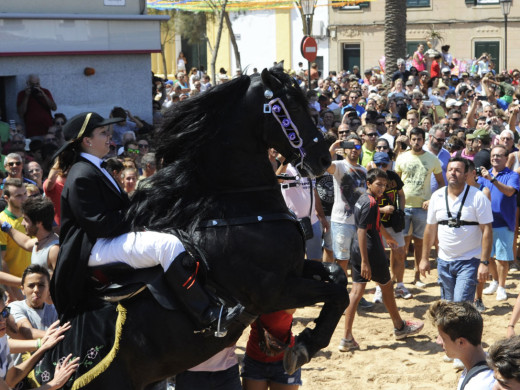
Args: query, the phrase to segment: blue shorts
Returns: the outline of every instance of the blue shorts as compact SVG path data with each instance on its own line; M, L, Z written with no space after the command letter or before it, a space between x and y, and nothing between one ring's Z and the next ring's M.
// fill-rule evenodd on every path
M402 233L406 236L412 234L414 238L423 239L424 231L426 226L427 214L427 210L420 208L404 208L405 216L405 227ZM412 226L412 232L409 231Z
M334 256L335 260L350 260L351 256L350 251L352 242L357 231L355 225L344 224L344 223L331 222L332 241Z
M500 227L498 228L493 228L493 245L491 253L491 257L495 257L496 260L503 261L513 261L514 259L513 251L514 239L514 232L508 229L508 227Z
M331 228L330 227L329 228L328 231L323 233L323 240L322 245L324 249L331 251L333 251L332 236ZM331 223L331 218L330 216L326 216L326 218L329 223L329 227L330 225Z
M283 367L283 361L268 363L260 362L252 359L246 354L244 357L242 373L241 376L249 380L254 380L272 382L287 385L302 385L301 376L301 368L299 369L292 375L286 373Z
M321 261L323 255L322 248L322 236L321 225L319 221L318 221L312 225L313 231L313 237L305 242L306 247L306 251L307 259Z

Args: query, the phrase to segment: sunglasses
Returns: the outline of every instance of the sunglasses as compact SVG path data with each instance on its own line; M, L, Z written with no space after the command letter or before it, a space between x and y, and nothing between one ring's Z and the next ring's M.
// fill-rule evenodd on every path
M141 149L149 148L149 145L147 144L138 144L138 148Z
M6 306L0 313L0 315L3 319L7 319L9 317L10 313L10 307Z
M340 131L337 133L341 135L342 134L348 134L351 132L347 130L348 131Z
M376 146L376 149L381 150L381 149L384 150L390 149L386 146Z
M127 149L127 152L132 153L138 154L140 153L139 149L129 149L131 148Z
M348 148L351 149L359 150L361 149L361 145L355 144L357 145L352 146L354 147Z
M342 103L346 103L349 101L346 99L342 99L341 101Z
M38 173L42 171L39 169L32 169L27 172L32 173Z
M431 136L436 140L438 141L436 142L443 143L447 140L444 138L438 138L434 136Z
M366 136L371 137L377 137L378 135L378 133L368 133L370 134L365 134Z
M66 123L62 121L56 121L55 124L58 125L63 125Z
M386 124L397 124L397 121L386 121Z
M16 166L20 166L21 164L22 163L18 161L16 162L9 162L7 165L11 167Z
M375 165L378 167L386 168L388 165L387 163L376 163Z

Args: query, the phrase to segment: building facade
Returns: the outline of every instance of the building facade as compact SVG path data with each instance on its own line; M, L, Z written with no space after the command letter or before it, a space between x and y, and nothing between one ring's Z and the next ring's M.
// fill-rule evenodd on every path
M504 17L498 0L407 0L407 54L411 56L420 42L425 43L432 29L440 34L444 38L436 47L439 52L442 45L447 44L451 46L450 53L460 61L470 61L484 52L490 53L495 64L495 69L503 70L505 62L505 36ZM385 0L376 0L341 8L330 8L329 29L330 67L335 70L350 69L357 64L362 69L378 66L384 52ZM520 68L520 50L516 44L515 38L520 31L520 7L513 1L508 21L507 65L509 69Z
M61 112L69 117L84 111L95 111L107 116L114 105L121 106L148 121L152 121L152 90L150 53L160 51L160 22L165 17L146 15L146 0L97 0L93 1L71 0L0 0L1 15L0 24L0 103L5 119L14 119L21 122L16 110L16 97L18 92L24 89L27 76L33 73L40 75L41 86L50 90L58 107L57 112ZM92 68L95 74L87 75L84 68Z

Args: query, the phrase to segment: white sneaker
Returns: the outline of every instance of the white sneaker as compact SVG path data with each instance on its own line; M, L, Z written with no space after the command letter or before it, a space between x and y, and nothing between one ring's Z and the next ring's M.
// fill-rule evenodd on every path
M382 296L382 292L380 286L376 286L376 288L372 302L375 303L382 303L383 301Z
M483 290L483 294L488 295L490 295L496 292L498 288L498 281L491 281L488 287Z
M499 301L503 301L507 300L507 293L504 287L498 287L496 295L496 300Z
M461 370L463 370L465 367L461 360L455 358L453 361L453 368L458 371Z

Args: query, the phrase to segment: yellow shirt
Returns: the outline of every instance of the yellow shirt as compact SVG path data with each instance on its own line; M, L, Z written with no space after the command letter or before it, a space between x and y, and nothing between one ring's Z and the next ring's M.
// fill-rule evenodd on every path
M405 208L421 208L424 201L429 200L431 196L431 187L430 183L432 175L442 173L442 169L439 159L431 153L425 152L420 155L414 155L410 150L399 155L395 164L395 172L401 175L401 179L404 184L403 190L405 194L406 202Z
M3 270L15 276L21 277L24 271L31 263L31 253L20 247L16 243L7 233L0 231L0 247L3 253L5 250L5 255L3 259L6 263L8 267L8 270ZM6 209L0 213L0 224L6 221L10 223L12 227L26 235L26 231L22 224L23 217L18 218Z

